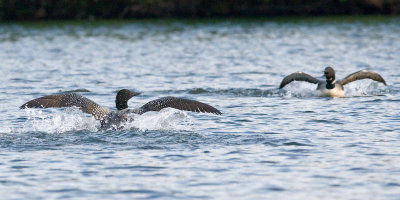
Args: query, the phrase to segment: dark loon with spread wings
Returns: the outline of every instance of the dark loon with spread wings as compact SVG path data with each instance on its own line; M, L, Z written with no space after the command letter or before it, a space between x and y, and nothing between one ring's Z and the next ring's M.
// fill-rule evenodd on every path
M220 115L222 113L217 109L207 104L198 101L174 97L163 97L149 102L138 108L132 109L128 109L128 100L135 96L139 95L141 93L133 92L127 89L122 89L117 93L115 102L116 104L117 112L103 107L91 100L76 93L70 93L51 95L46 96L31 100L21 106L20 109L31 108L69 107L77 107L84 112L93 115L95 119L100 120L102 128L108 128L114 125L118 125L119 123L133 120L132 113L138 114L142 114L149 111L160 111L161 109L169 107L181 110L196 112L211 113Z
M386 85L385 81L378 73L366 70L361 70L353 73L349 75L343 79L338 81L335 80L335 70L331 67L326 67L324 71L324 76L326 77L326 81L315 78L308 74L300 72L293 73L285 77L282 81L279 88L281 89L291 82L294 81L304 81L315 84L318 84L317 89L318 96L339 97L344 97L344 90L343 86L349 83L357 80L366 79L371 79L382 83Z

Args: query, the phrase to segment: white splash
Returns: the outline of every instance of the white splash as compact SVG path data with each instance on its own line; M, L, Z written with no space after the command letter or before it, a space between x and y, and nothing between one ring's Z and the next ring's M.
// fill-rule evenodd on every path
M70 131L76 131L83 130L96 131L99 129L100 123L92 117L84 113L77 108L65 108L67 109L59 110L53 109L49 112L43 112L43 110L37 109L26 109L27 120L23 124L21 128L18 132L23 132L34 131L50 133L64 133Z
M186 112L171 108L165 108L158 112L147 112L141 115L133 115L134 119L133 122L128 122L123 125L125 129L131 129L133 128L141 130L139 131L152 130L187 130L187 131L192 129L192 119Z
M383 95L387 92L385 88L387 87L380 83L368 80L359 80L359 81L351 83L347 85L345 85L345 96L348 97L366 96L370 96Z
M382 95L387 92L384 85L380 83L367 80L361 80L354 82L344 86L345 97L371 96ZM298 81L290 84L285 87L285 90L287 90L286 96L289 97L307 98L308 97L319 97L318 93L316 89L316 85Z
M316 87L318 87L314 84L307 83L305 82L296 81L290 84L285 87L285 90L287 90L286 96L288 97L292 97L305 98L317 96Z
M63 133L71 131L75 131L86 130L94 132L102 130L100 126L100 122L90 115L84 113L77 108L67 108L65 109L49 109L45 110L37 109L26 109L24 114L27 118L26 122L21 122L22 126L13 128L4 128L0 129L0 133L21 133L35 131L35 132L56 133ZM151 130L186 130L188 131L192 129L192 119L186 112L171 108L167 108L157 112L148 112L142 115L133 114L133 121L124 123L117 127L115 126L111 127L111 129L126 130L134 129L142 131Z

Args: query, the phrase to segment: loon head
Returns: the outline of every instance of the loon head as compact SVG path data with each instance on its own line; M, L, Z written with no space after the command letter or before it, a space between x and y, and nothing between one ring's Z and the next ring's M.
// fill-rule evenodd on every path
M324 73L325 78L326 76L326 81L329 83L333 83L335 80L335 72L333 68L328 66L328 67L325 68Z
M119 91L118 92L116 96L116 106L117 110L122 110L128 108L128 100L134 96L136 96L140 94L141 93L135 92L133 92L127 89L123 89Z

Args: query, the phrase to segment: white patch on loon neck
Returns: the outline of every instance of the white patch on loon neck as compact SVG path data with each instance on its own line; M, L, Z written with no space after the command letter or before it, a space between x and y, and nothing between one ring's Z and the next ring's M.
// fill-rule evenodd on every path
M331 84L333 84L333 86L336 82L335 78L332 82L331 80ZM327 79L326 83L328 84L328 82L332 79Z

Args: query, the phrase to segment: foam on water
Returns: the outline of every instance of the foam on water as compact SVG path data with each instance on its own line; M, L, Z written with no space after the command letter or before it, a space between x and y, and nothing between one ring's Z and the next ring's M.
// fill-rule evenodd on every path
M16 130L18 132L29 132L33 131L49 133L63 133L71 131L78 131L83 130L96 131L100 128L100 123L92 117L84 113L77 108L67 108L62 110L58 109L50 109L46 110L36 109L25 109L27 117L27 120L23 123L21 128Z
M165 108L158 112L148 112L141 115L134 115L134 121L129 123L124 126L129 129L132 128L136 128L142 131L149 130L184 130L188 131L192 129L192 123L193 125L192 119L186 112L171 108Z
M389 90L387 86L385 86L381 83L376 82L369 80L361 80L345 85L345 93L346 97L370 96L379 96L384 95L390 92L390 88Z
M77 108L58 109L25 109L26 121L20 123L20 127L3 127L0 129L0 133L18 133L33 132L56 133L64 133L72 131L77 131L86 130L92 132L101 131L100 122L90 115L84 113ZM192 129L192 119L186 112L171 108L167 108L157 112L147 112L142 115L132 114L134 120L131 122L126 122L116 126L111 127L110 129L125 130L140 130L138 131L155 130L180 131L183 130L188 131Z
M100 123L90 115L84 113L77 108L73 107L74 108L56 109L52 108L48 109L25 109L22 113L22 118L26 118L26 121L20 122L20 126L15 127L11 126L10 127L4 126L0 128L0 133L22 133L35 131L49 133L63 133L71 131L75 131L86 130L92 132L96 132L101 130ZM141 115L132 114L134 121L123 123L117 127L114 126L110 129L127 130L137 130L141 131L154 130L179 131L188 131L193 130L193 118L184 111L171 108L167 108L157 112L148 112ZM304 82L296 81L289 84L282 90L276 89L269 89L265 90L248 88L249 89L237 88L233 88L221 90L208 90L208 93L214 93L220 95L223 93L224 95L256 97L268 98L268 96L281 96L287 98L311 98L318 97L316 90L316 85ZM345 97L378 96L389 94L391 90L383 84L368 80L362 80L345 85Z

